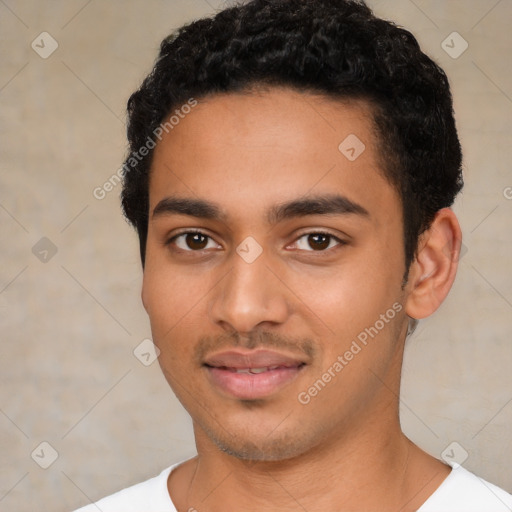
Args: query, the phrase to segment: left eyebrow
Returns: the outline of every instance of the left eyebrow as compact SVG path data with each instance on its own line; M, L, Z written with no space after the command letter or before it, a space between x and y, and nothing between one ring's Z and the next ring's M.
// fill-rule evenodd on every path
M325 196L319 196L296 200L289 201L275 206L270 209L267 215L267 219L270 224L275 224L286 219L311 215L327 215L331 214L338 215L347 215L351 214L360 216L370 218L370 214L366 208L342 195L329 195Z

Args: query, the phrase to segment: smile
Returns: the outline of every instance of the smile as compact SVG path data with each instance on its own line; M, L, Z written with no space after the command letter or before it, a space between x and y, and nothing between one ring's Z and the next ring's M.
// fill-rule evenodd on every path
M280 368L284 368L283 366L275 365L273 366L264 367L256 368L230 368L222 367L222 369L226 369L226 370L238 373L246 373L257 374L261 373L266 372Z
M215 353L205 358L203 362L203 367L206 371L208 380L214 390L225 397L246 400L253 400L267 398L277 395L286 386L296 379L306 365L308 360L304 356L263 349L253 350L245 350L239 348Z

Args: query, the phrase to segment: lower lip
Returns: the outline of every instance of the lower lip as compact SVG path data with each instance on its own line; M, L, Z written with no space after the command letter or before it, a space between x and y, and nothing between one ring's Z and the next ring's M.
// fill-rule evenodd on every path
M239 373L226 369L214 367L206 367L211 380L213 384L225 393L236 398L249 400L265 398L277 392L294 379L295 379L304 366L299 367L279 368L256 374L246 373Z

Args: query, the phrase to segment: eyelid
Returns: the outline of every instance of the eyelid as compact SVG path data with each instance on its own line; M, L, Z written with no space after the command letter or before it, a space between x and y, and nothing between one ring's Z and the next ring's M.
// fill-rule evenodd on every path
M195 228L184 228L174 233L173 232L172 236L167 237L163 245L168 246L170 245L179 237L183 235L192 234L200 234L206 237L215 243L220 246L221 245L215 239L215 238L203 230ZM197 251L192 250L188 250L177 247L177 251L178 250L185 252L195 252L200 253L206 249L196 250Z
M335 240L338 243L333 247L316 251L312 249L311 250L299 249L300 251L316 253L318 254L325 253L336 248L347 244L348 242L327 230L319 228L320 229L310 229L307 231L302 232L296 235L293 242L286 247L295 244L302 238L311 235L323 235ZM198 233L206 237L215 243L220 246L213 236L201 229L193 228L184 228L174 233L171 236L166 238L164 245L169 246L179 237L183 235ZM188 250L177 247L177 250L193 253L199 253L207 249L196 250L196 251L190 249Z
M296 244L298 240L304 237L304 236L315 235L317 234L327 236L333 239L337 242L336 246L327 249L315 251L314 249L309 250L300 249L305 252L311 252L319 254L328 252L336 247L339 247L347 244L347 241L332 233L324 229L311 229L296 235L294 240L291 245Z

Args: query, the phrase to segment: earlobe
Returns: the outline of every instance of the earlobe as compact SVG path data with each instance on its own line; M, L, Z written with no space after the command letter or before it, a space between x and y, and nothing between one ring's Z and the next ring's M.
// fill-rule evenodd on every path
M447 295L455 279L460 251L462 236L460 227L457 219L451 208L444 208L438 211L429 229L424 232L420 238L417 255L411 266L408 285L409 293L406 304L406 312L410 317L418 319L427 317L436 311Z

